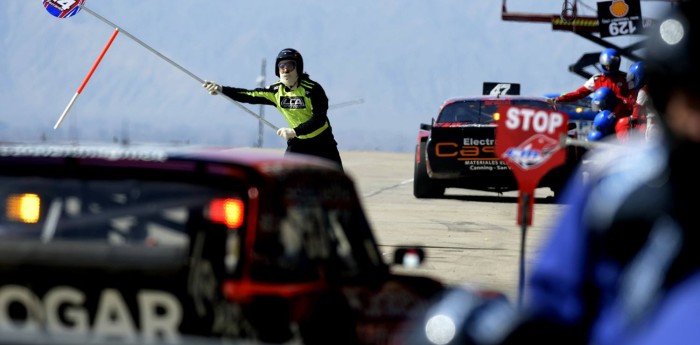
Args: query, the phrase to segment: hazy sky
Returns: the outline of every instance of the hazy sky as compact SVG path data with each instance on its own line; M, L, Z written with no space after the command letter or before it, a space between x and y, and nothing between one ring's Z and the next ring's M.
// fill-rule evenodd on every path
M601 47L570 32L553 31L550 24L509 22L501 20L501 0L378 0L332 1L327 0L259 1L214 0L200 1L132 0L86 0L86 7L122 28L197 77L233 86L255 88L263 75L267 85L275 81L273 65L277 53L288 46L299 50L304 58L306 71L325 88L332 106L328 114L341 150L374 150L406 152L413 150L420 123L429 123L443 101L451 97L480 95L483 81L520 82L522 94L535 95L574 90L585 81L567 69L584 53L601 51ZM232 146L255 146L260 138L258 120L223 97L210 96L196 80L120 32L59 129L52 128L90 70L115 29L84 10L70 18L57 19L44 10L41 0L4 0L0 18L0 140L103 141L127 138L134 142L170 141ZM509 12L559 14L564 0L507 0ZM263 126L263 147L284 147L284 142L271 129ZM278 127L287 125L275 108L266 107L263 116ZM663 2L642 1L642 15L649 16L668 4ZM579 1L579 14L594 15L595 1ZM637 41L641 36L622 36L610 40L624 47ZM261 107L247 104L249 110L258 113Z

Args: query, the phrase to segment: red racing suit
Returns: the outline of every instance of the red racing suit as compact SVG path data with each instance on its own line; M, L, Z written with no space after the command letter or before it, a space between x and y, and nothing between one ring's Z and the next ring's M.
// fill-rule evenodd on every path
M602 87L607 87L613 90L619 99L618 103L622 105L615 109L616 116L619 118L629 116L632 112L632 106L629 101L630 91L627 86L626 73L619 71L606 74L597 74L588 79L581 87L574 91L561 95L556 98L556 102L571 102L576 101L588 96L596 90Z

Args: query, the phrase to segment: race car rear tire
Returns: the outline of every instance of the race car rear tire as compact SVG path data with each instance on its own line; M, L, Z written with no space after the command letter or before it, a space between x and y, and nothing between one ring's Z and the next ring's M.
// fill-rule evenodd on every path
M445 191L445 187L434 181L428 176L426 161L426 142L422 142L415 147L419 152L419 161L414 163L414 170L413 193L416 198L435 198L443 196Z

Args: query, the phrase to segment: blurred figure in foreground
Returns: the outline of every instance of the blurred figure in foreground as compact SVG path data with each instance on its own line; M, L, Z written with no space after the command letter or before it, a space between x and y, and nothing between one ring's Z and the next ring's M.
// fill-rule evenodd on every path
M550 235L533 263L522 308L509 310L476 296L463 293L469 303L456 308L454 303L440 310L437 303L423 322L424 344L567 344L634 345L699 344L700 324L697 317L700 307L700 201L700 168L696 165L700 154L700 29L700 1L677 2L649 31L645 50L649 95L659 116L660 138L651 141L630 139L627 145L605 146L592 150L590 158L596 162L588 180L572 179L563 197L567 207L555 224ZM469 315L456 318L455 309Z
M700 72L698 68L700 39L700 1L686 1L675 5L650 31L645 51L649 97L660 116L661 137L657 140L595 150L590 158L597 163L586 185L574 180L565 197L569 206L552 231L552 235L535 263L530 277L524 318L509 337L512 343L519 343L521 339L554 339L563 343L610 345L635 344L697 344L700 334L696 315L700 307L700 261L697 254L700 249L700 220L698 216L700 189L699 169L696 162L700 155Z

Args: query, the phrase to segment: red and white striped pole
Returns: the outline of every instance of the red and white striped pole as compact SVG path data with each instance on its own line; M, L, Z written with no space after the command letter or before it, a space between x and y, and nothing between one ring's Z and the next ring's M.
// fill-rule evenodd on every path
M185 73L197 81L201 84L205 82L204 80L165 56L125 30L98 14L88 8L84 4L85 0L43 0L44 6L51 14L57 17L62 18L70 17L76 14L80 10L84 10L106 24L115 28L115 32L83 83L66 108L54 127L54 130L59 126L77 98L84 86L87 82L116 35L120 31L125 35L181 71ZM274 130L280 129L278 127L238 102L227 96L222 93L218 93L227 99Z
M119 32L119 28L115 28L113 33L97 59L93 65L91 69L73 97L54 126L54 130L58 128L71 108L86 85L99 64Z

